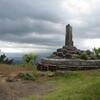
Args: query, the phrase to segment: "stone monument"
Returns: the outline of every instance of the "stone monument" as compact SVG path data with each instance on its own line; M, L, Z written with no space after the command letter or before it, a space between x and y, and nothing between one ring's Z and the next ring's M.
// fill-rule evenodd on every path
M50 57L51 58L59 59L62 58L60 59L64 58L71 59L78 58L79 54L81 54L81 50L78 49L73 45L74 43L72 39L73 39L72 29L71 25L68 24L66 27L66 31L65 40L65 46L64 46L61 48L57 49L57 51L53 53Z
M72 45L73 47L73 45L72 36L73 38L72 33L72 28L69 23L66 27L66 31L65 42L65 46L67 46Z
M100 60L91 60L94 59L93 53L89 50L83 51L85 50L80 50L75 47L74 44L73 40L72 27L68 24L66 27L65 43L65 45L61 48L57 49L57 51L56 52L52 52L54 53L49 57L41 59L41 64L38 65L38 69L41 70L45 70L46 67L46 70L52 70L67 69L71 68L76 69L86 69L86 67L91 69L92 68L99 68L100 66ZM86 54L85 56L83 55ZM85 57L87 58L84 58Z
M52 54L49 58L58 59L80 59L80 54L81 56L82 52L86 52L88 56L88 59L92 59L92 52L89 50L86 51L77 49L74 45L73 39L72 28L70 24L69 23L66 27L65 43L65 45L61 48L57 49L57 51Z

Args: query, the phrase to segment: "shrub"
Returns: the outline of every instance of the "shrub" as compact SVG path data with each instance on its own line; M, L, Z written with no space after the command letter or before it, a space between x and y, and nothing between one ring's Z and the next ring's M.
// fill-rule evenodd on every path
M37 55L31 54L25 54L23 57L23 65L22 63L23 67L27 67L35 65L35 62L37 58Z
M99 48L95 48L94 46L93 51L94 55L96 59L100 59L100 46Z
M33 72L22 72L18 73L17 77L18 75L18 79L19 78L26 80L30 80L34 81L38 79L38 75L36 67L36 65L33 70Z
M24 77L25 80L30 80L35 81L37 78L37 74L35 73L31 73L33 74L26 73Z
M37 70L35 65L34 68L34 69L32 73L26 73L24 77L25 80L30 80L34 81L37 80L38 76Z
M24 67L32 67L34 65L30 62L23 62L22 65Z
M88 58L87 53L85 51L81 53L80 58L81 59L87 60Z

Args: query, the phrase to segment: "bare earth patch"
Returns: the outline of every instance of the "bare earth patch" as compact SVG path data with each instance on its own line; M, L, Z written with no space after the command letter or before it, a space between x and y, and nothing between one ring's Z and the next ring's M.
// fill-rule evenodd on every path
M54 90L54 89L56 86L56 84L55 84L51 82L52 83L38 81L32 82L34 81L27 81L23 80L14 82L7 82L6 83L5 78L11 74L13 74L21 72L32 72L33 68L25 68L10 66L6 65L2 65L2 67L0 64L0 71L3 76L4 77L0 77L0 100L20 100L20 98L27 97L31 95L42 96L46 94L49 90Z
M11 74L19 73L20 72L32 72L33 70L33 68L31 67L19 67L11 65L0 64L0 71L3 76L7 76Z
M55 86L55 84L51 83L47 84L49 83L42 83L28 82L22 81L24 82L20 81L22 82L13 82L11 83L7 82L9 83L5 83L1 85L0 86L0 100L19 100L20 98L27 97L33 94L34 95L38 96L42 95L42 96L48 91L54 88Z

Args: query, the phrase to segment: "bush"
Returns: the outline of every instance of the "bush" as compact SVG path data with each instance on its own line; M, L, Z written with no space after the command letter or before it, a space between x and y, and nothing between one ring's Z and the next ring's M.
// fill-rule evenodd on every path
M24 77L25 80L32 80L33 81L37 80L38 76L37 70L35 65L33 72L31 73L26 73Z
M100 59L100 48L95 48L94 46L93 51L94 55L96 59Z
M87 53L85 51L81 53L80 58L81 59L87 60L88 58Z
M37 77L36 73L31 73L33 74L26 73L24 77L25 80L30 80L34 81L38 78Z
M37 58L37 55L31 54L25 54L23 57L23 62L22 66L25 67L29 67L35 65L35 62Z
M23 62L22 65L22 67L32 67L34 65L30 62L26 63L28 62Z
M20 78L26 80L30 80L34 81L38 79L38 75L36 67L34 67L33 72L27 72L29 73L25 72L22 72L18 73L18 78Z

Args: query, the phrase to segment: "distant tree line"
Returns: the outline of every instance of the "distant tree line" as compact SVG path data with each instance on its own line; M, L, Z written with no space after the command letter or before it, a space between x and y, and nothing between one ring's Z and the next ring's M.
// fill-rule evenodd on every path
M12 64L14 59L8 59L5 54L1 54L3 55L0 55L0 64Z

